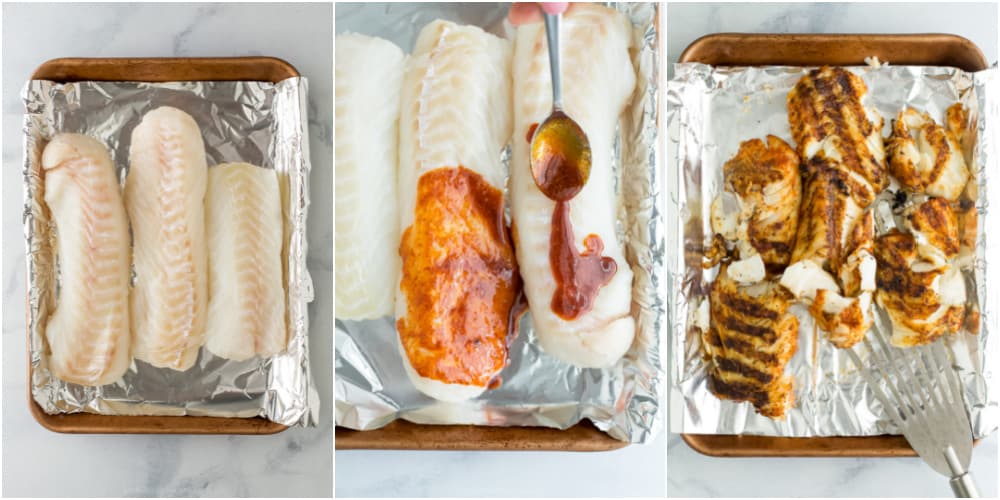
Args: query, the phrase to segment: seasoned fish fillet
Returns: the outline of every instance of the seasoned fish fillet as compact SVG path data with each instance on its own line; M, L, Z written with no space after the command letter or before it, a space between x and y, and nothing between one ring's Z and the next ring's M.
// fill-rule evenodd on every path
M517 27L513 67L514 83L514 132L510 187L515 244L525 292L541 347L556 358L583 367L607 367L619 360L631 346L635 328L630 312L633 275L616 234L616 202L611 157L616 125L634 90L636 73L630 61L631 24L623 15L602 5L573 3L563 18L560 30L564 111L580 125L588 137L592 152L591 176L580 192L568 202L568 228L573 237L572 250L582 257L601 255L601 267L607 269L612 263L616 269L608 282L601 287L585 309L569 320L554 312L553 305L558 283L553 268L565 262L553 262L550 252L556 203L544 195L535 184L530 171L529 143L533 126L547 118L552 108L550 74L544 28L540 22Z
M191 116L175 108L161 107L146 114L131 135L130 166L125 185L125 202L132 225L136 282L130 298L134 357L156 366L182 371L192 366L204 341L207 299L207 266L204 205L207 177L206 155L199 127Z
M792 378L784 375L785 367L797 349L799 322L788 310L794 299L789 292L770 279L748 286L742 286L730 277L724 264L710 291L711 327L703 331L702 342L709 359L709 388L720 398L751 402L760 414L773 418L782 418L794 397Z
M217 356L238 361L246 360L255 356L268 357L284 351L287 341L285 318L285 293L281 259L282 241L282 216L280 192L275 171L244 163L227 163L209 169L206 202L206 225L209 253L208 308L206 348Z
M458 401L476 397L491 385L507 362L510 315L517 291L517 268L504 216L504 171L500 155L511 134L509 43L477 28L436 20L423 28L404 72L400 113L399 184L402 270L396 303L397 329L406 370L418 391L442 401Z
M712 207L712 220L713 230L727 240L736 244L740 260L744 260L758 254L764 265L773 272L780 272L790 261L798 224L798 214L801 191L798 157L794 150L778 137L768 135L766 143L759 139L742 142L737 154L724 164L724 190L714 201Z
M803 163L804 174L802 202L792 263L782 276L781 283L798 298L810 304L810 312L835 346L847 349L861 339L871 325L871 302L875 284L875 261L872 248L874 233L873 217L869 208L875 198L888 184L882 140L880 133L882 121L875 111L863 106L862 99L868 90L860 77L843 68L822 67L801 78L788 97L789 122Z
M44 200L52 214L56 232L55 246L60 278L60 288L57 303L45 326L45 334L50 350L49 369L55 377L67 382L90 386L98 386L113 383L122 377L130 363L130 339L128 302L129 270L129 244L128 223L117 177L107 149L95 139L79 134L57 134L46 146L42 155L45 183Z
M902 347L906 347L926 344L945 334L954 333L961 328L964 320L966 296L964 280L958 268L950 264L959 251L958 219L946 199L932 198L911 208L905 216L907 233L894 229L876 240L877 275L878 287L876 299L889 315L893 326L892 344Z
M345 34L336 36L335 90L336 94L336 155L335 159L336 183L335 203L336 277L335 316L347 319L366 319L392 315L399 272L399 216L397 212L397 182L399 97L405 57L402 51L389 41L357 34Z
M793 296L767 275L781 273L790 260L796 233L801 192L798 154L780 138L768 135L767 142L758 139L742 142L738 151L723 167L723 190L712 204L712 227L725 247L732 247L740 259L723 265L709 295L710 311L709 326L701 328L703 344L709 360L710 388L720 398L751 402L763 416L782 418L793 397L791 378L783 376L785 366L797 348L798 321L788 310Z
M966 164L959 141L953 133L949 133L926 113L921 113L912 108L907 108L900 112L893 124L893 131L886 145L890 171L903 187L916 192L924 192L931 196L938 196L954 201L961 195L969 178L969 170ZM949 120L949 126L954 126L953 122L961 118L953 115Z
M888 185L885 163L885 151L881 134L882 119L874 109L865 107L861 101L867 91L867 86L859 76L846 69L838 67L824 67L812 71L800 80L788 95L787 102L791 130L798 152L804 163L810 166L817 162L819 167L833 166L842 171L842 181L861 206L869 205L873 198Z

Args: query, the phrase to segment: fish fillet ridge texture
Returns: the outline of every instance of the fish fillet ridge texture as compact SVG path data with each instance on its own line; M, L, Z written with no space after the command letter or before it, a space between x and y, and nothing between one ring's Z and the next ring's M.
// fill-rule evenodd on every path
M336 257L336 282L335 313L338 318L358 320L392 316L400 265L398 253L399 219L397 204L398 124L400 91L405 55L397 46L386 40L353 33L337 36L335 77L336 107L335 121L336 137L335 235Z
M276 171L244 163L227 163L209 168L206 210L206 229L208 236L209 262L207 335L206 348L215 355L240 362L256 356L266 358L284 351L287 343L287 331L285 325L285 291L282 267L282 208Z
M56 232L56 252L61 283L57 303L45 326L45 335L50 350L49 369L55 377L67 382L90 386L98 386L113 383L123 376L131 363L128 298L129 274L129 245L128 222L117 176L107 149L95 139L80 134L58 134L48 143L42 155L45 183L44 199L52 214Z
M535 184L531 174L528 135L533 125L543 121L552 110L550 73L544 29L540 22L517 27L513 60L514 108L513 155L510 180L511 209L518 262L539 343L545 352L563 361L582 367L604 368L614 365L630 348L636 332L631 312L633 275L616 232L618 210L612 166L613 144L619 119L634 93L636 79L629 53L632 41L632 28L629 20L613 9L593 4L573 4L563 17L560 32L563 102L565 112L579 124L588 137L592 151L590 177L581 191L568 202L575 249L583 253L585 239L592 235L599 236L604 246L603 255L614 259L618 269L609 282L599 290L590 310L568 321L552 311L551 303L557 285L550 260L550 240L555 202L545 196Z
M205 337L208 268L207 264L204 205L207 181L207 161L200 129L191 116L177 108L161 107L147 113L132 133L129 170L125 184L125 200L133 231L136 280L130 301L134 340L133 356L154 366L183 371L194 365Z
M460 401L478 396L490 386L507 363L509 314L515 298L516 265L503 214L505 173L500 156L511 135L510 86L510 43L474 27L436 20L422 29L406 65L401 92L399 166L398 172L402 267L396 301L398 341L406 371L417 390L437 400Z

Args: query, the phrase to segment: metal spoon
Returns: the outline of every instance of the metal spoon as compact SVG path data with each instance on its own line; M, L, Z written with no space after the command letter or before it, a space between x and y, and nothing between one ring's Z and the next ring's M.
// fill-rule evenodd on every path
M535 129L530 146L530 164L535 183L546 196L556 201L567 201L579 193L588 180L591 166L591 150L587 136L579 125L562 111L562 102L559 48L559 16L543 12L548 46L553 97L553 109L549 116Z

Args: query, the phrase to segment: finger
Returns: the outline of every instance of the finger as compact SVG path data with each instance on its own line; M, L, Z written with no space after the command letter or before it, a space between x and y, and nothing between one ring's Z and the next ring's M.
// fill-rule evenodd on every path
M512 25L518 25L542 21L542 15L536 3L530 2L516 2L510 7L508 18Z
M544 12L551 15L560 14L566 11L568 7L568 2L543 2L539 4Z

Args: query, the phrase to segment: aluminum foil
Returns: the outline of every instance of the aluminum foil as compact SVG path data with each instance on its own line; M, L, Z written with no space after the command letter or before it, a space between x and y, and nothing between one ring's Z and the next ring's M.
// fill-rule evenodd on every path
M42 80L29 81L21 93L26 111L24 121L24 218L27 247L31 390L34 399L49 414L85 412L113 415L192 415L226 417L262 417L286 425L315 425L318 418L318 395L309 372L307 303L313 299L312 283L306 266L309 161L306 106L307 82L303 77L276 82L178 82L174 83L82 82L61 84ZM203 348L196 364L185 372L157 368L135 360L122 380L114 384L93 388L64 382L50 375L43 329L55 301L56 279L51 223L44 204L40 160L42 150L52 135L62 132L82 133L101 140L109 149L121 181L127 175L130 134L146 112L164 105L174 106L192 115L201 128L209 164L242 161L277 170L282 193L285 241L283 253L286 281L289 343L287 351L271 358L236 362L215 357Z
M611 4L633 21L636 46L633 56L639 89L620 122L614 150L616 168L622 175L616 190L625 207L618 221L626 246L626 256L635 275L633 286L633 315L637 324L636 339L626 357L611 369L580 369L558 361L540 350L529 313L522 319L520 331L510 347L510 363L501 374L503 385L474 400L458 404L439 403L417 392L405 374L392 318L364 321L336 320L336 424L355 429L376 429L398 418L425 424L466 424L504 426L543 426L565 429L586 418L616 439L642 443L658 433L662 372L659 352L665 317L662 295L658 292L665 280L663 236L663 181L657 153L658 48L656 27L657 8L655 4ZM512 39L513 30L504 22L508 6L489 4L337 4L337 32L359 32L392 40L409 53L421 27L438 17L478 26L492 33Z
M773 134L793 144L787 117L786 95L810 67L717 68L694 63L676 65L676 75L668 87L669 158L677 160L668 176L669 206L668 248L673 252L669 261L669 303L671 378L671 432L714 434L751 434L794 437L899 434L880 404L844 352L832 347L801 306L792 306L800 320L799 349L785 370L794 378L796 404L781 421L759 416L750 404L718 399L707 387L707 373L698 335L692 324L694 310L706 297L715 270L701 270L702 249L711 235L709 208L722 183L722 164L735 154L741 141ZM1000 341L997 334L998 301L986 286L1000 284L999 266L986 264L986 256L1000 252L1000 236L986 229L1000 227L1000 212L989 209L989 201L1000 189L995 171L1000 164L1000 101L997 68L972 74L954 68L890 66L852 68L870 87L864 103L877 109L885 119L884 137L889 135L890 122L905 105L927 111L941 124L947 107L958 101L971 111L969 124L978 137L970 167L978 182L979 235L973 265L965 273L970 290L969 303L982 311L979 333L959 332L943 340L950 351L961 379L974 435L980 439L996 429L1000 420L1000 387L995 368L1000 356ZM869 353L858 347L854 349L863 357Z

